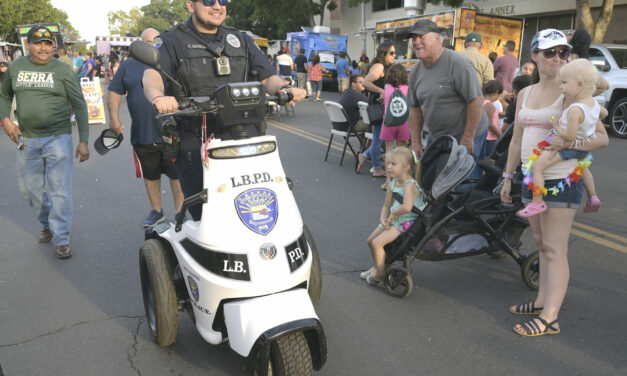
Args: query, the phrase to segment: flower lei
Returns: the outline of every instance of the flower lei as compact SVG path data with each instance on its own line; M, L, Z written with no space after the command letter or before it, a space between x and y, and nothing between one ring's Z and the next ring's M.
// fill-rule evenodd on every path
M529 156L527 163L522 166L523 177L523 184L527 185L527 190L532 191L534 196L541 195L546 196L550 191L553 196L557 196L558 192L563 192L566 186L570 187L571 183L577 183L583 175L583 170L589 167L593 158L591 153L588 153L584 159L579 160L577 165L572 172L555 186L548 189L543 186L537 186L533 183L532 176L531 167L533 163L548 146L550 146L550 139L553 134L550 132L546 139L538 143L538 148L533 148L533 154Z

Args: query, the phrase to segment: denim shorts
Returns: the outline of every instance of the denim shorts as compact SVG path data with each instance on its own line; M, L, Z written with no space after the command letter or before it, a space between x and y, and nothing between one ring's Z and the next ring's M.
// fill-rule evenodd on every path
M554 195L550 191L542 198L549 208L578 208L582 199L584 189L583 184L583 179L578 182L573 184L572 182L570 186L565 185L564 190ZM523 185L522 190L522 202L526 204L530 203L533 197L532 192L528 190L526 185ZM549 180L545 180L545 187L549 189L558 185L564 179L553 179Z
M564 149L559 151L560 158L563 160L574 159L585 159L589 153L589 152L585 151L581 151L572 149Z

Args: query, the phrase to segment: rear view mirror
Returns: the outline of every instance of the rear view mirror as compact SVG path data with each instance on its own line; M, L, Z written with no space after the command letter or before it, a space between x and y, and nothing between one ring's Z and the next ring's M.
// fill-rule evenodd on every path
M592 60L593 65L600 71L604 72L608 72L609 71L611 67L603 60Z
M130 48L130 56L141 62L154 68L160 71L159 57L159 53L156 47L150 44L140 40L136 40L131 43Z

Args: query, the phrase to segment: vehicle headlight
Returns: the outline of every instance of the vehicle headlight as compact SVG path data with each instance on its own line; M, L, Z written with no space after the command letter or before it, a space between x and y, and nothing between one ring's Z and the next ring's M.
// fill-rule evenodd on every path
M242 90L242 94L245 96L249 96L250 95L250 91L249 88L243 88Z
M241 96L241 92L240 89L234 89L233 88L232 93L234 97L239 97Z
M267 154L276 150L276 143L272 141L245 145L223 147L210 150L210 157L214 159L225 159L240 158Z

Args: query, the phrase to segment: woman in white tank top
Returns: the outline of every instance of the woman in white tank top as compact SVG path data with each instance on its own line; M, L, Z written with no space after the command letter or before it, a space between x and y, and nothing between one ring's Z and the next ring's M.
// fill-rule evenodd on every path
M568 286L569 270L567 258L568 240L573 220L583 192L583 187L581 181L566 187L557 195L544 198L549 210L528 219L540 251L540 282L538 294L534 301L510 307L510 312L517 314L530 314L539 316L522 325L518 324L513 328L516 333L526 336L533 336L559 333L558 315ZM544 140L552 127L550 120L552 116L559 118L563 109L563 96L560 91L559 70L568 58L570 47L563 33L554 29L548 29L538 32L531 42L531 59L537 65L532 80L535 84L524 89L517 104L514 133L510 145L501 198L503 202L511 202L511 177L521 160L526 161L540 141ZM556 184L566 177L576 165L577 160L565 160L545 170L545 186ZM608 139L605 128L597 123L596 137L589 143L575 147L579 151L592 151L607 145ZM523 187L523 201L531 202L532 194ZM551 143L556 150L560 149L560 139L554 137Z

